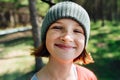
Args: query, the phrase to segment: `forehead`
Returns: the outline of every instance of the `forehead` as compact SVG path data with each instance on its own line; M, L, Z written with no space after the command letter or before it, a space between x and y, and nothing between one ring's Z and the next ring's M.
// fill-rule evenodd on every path
M52 24L56 24L55 23L66 25L72 25L82 28L84 27L77 21L73 19L69 18L61 18L63 19L59 19Z
M68 24L68 23L71 24L80 26L80 24L76 21L72 19L66 18L62 18L64 19L58 19L58 20L53 23L55 23Z

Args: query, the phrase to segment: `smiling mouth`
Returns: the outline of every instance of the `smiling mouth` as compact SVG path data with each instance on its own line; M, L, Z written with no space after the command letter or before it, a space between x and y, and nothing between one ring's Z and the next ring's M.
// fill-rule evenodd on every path
M74 49L75 47L69 45L59 44L55 44L55 46L59 47L57 48L66 49Z

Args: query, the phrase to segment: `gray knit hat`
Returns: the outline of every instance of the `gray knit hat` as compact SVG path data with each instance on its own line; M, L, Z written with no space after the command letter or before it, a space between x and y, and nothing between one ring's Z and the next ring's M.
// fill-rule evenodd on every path
M50 8L43 21L43 23L41 29L41 42L45 42L46 37L46 33L51 24L55 22L56 20L64 18L70 18L76 21L80 24L81 24L85 32L85 46L87 43L89 38L90 32L90 21L89 16L85 9L79 5L73 2L67 1L62 2L58 3Z

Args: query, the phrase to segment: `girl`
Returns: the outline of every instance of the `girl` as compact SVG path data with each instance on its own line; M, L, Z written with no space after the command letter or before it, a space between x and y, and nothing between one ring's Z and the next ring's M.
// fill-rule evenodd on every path
M48 63L30 79L33 80L97 80L97 79L93 72L88 69L85 68L74 63L74 62L78 62L82 64L94 63L92 62L94 62L90 54L86 52L86 47L88 42L90 31L90 20L88 14L84 8L77 4L73 2L67 1L62 2L58 3L50 8L43 21L43 23L41 29L41 46L32 53L37 57L48 57L49 59Z

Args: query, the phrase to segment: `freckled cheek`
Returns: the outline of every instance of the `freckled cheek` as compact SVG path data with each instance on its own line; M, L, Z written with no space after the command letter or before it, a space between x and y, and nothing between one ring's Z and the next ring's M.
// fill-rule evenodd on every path
M76 42L79 47L84 47L85 42L85 38L78 38L77 37Z
M46 38L48 41L52 41L59 37L59 34L56 32L57 33L53 32L48 32Z
M52 32L47 32L46 39L46 46L48 50L49 51L52 47L54 38L52 34L50 33Z
M51 37L52 34L48 31L46 35L46 43L48 43L52 41L52 35Z

